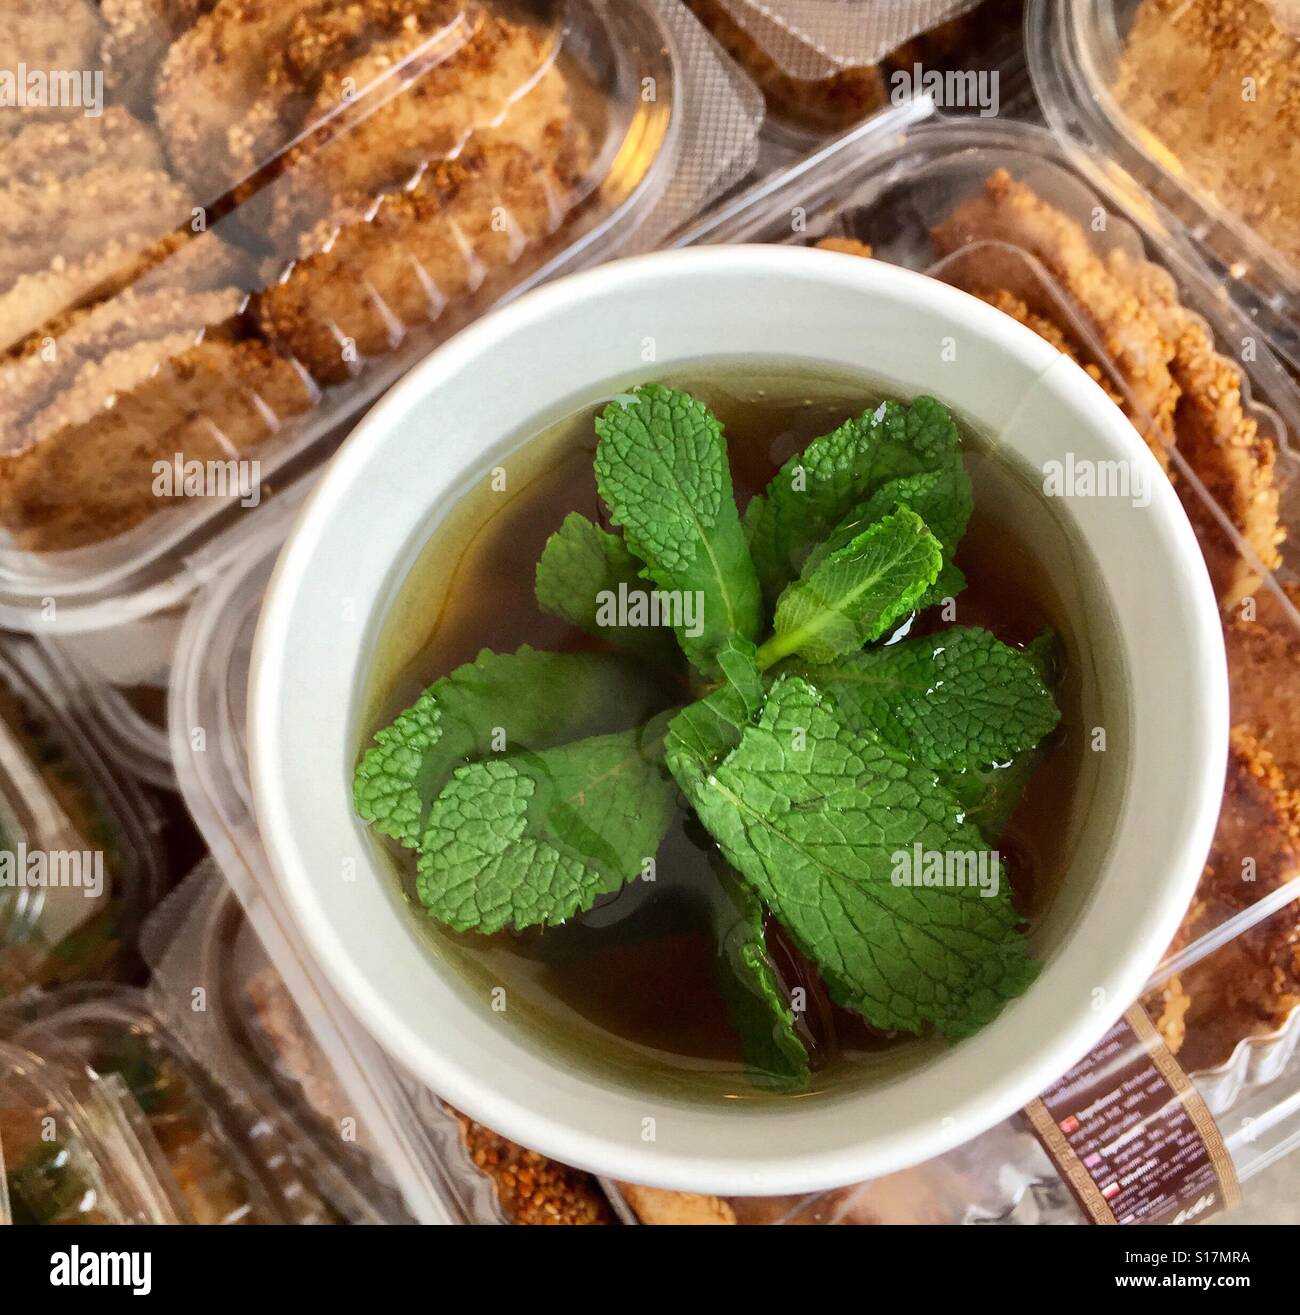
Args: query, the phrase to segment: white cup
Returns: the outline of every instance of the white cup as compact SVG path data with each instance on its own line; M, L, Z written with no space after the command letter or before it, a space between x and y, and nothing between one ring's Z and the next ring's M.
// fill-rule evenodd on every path
M772 245L680 250L614 263L542 288L471 326L428 357L373 409L338 453L301 512L268 591L253 653L248 740L257 816L272 863L309 948L356 1015L397 1060L451 1103L510 1138L578 1167L646 1184L724 1194L775 1194L827 1188L899 1170L969 1139L1025 1104L1077 1061L1142 990L1192 898L1218 816L1227 746L1227 678L1218 613L1199 549L1180 503L1133 428L1086 374L1030 330L964 293L909 271L851 256ZM405 576L456 497L528 435L598 395L718 357L799 362L863 374L897 396L936 395L1027 472L1072 451L1078 460L1131 462L1152 490L1148 506L1113 497L1046 498L1027 489L1014 513L1022 528L1050 512L1092 562L1079 633L1095 631L1088 666L1111 711L1094 794L1074 807L1074 861L1030 938L1043 969L1035 983L972 1039L908 1047L867 1079L801 1098L736 1101L674 1093L574 1060L493 1009L429 949L351 802L351 777L363 736L361 702L378 637Z

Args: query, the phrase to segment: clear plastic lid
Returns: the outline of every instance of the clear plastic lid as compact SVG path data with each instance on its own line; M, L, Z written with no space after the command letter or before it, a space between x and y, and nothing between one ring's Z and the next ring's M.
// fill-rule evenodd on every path
M715 54L692 38L693 21L669 0L373 0L298 0L266 7L233 0L182 8L144 33L139 14L75 1L68 9L88 46L69 67L109 68L98 99L88 105L0 109L10 135L0 176L0 219L11 239L9 266L0 270L1 413L0 620L17 628L96 629L177 603L223 561L222 531L326 454L341 427L438 341L498 301L559 272L627 250L640 230L663 231L686 219L751 161L758 121ZM42 39L35 9L10 21L14 58Z
M163 882L155 813L136 785L110 769L81 684L54 652L33 640L10 638L0 644L0 844L9 869L0 891L0 998L31 986L48 986L92 978L128 978L140 969L135 940L144 916L160 896Z
M186 1218L158 1174L158 1162L138 1136L140 1110L121 1084L82 1081L21 1046L0 1042L0 1215L17 1224L71 1224L176 1223Z
M1092 154L1098 171L1121 176L1137 196L1146 193L1185 225L1185 235L1214 266L1218 276L1296 366L1300 367L1300 110L1295 90L1300 72L1300 38L1287 0L1094 0L1072 5L1032 0L1027 9L1027 53L1044 114L1061 139Z
M916 104L889 112L782 178L765 180L687 237L704 241L795 241L868 255L917 269L972 292L1030 326L1081 364L1120 405L1157 454L1184 502L1220 597L1232 690L1231 752L1219 828L1198 895L1170 952L1171 967L1193 961L1300 895L1300 698L1300 548L1300 458L1293 445L1300 428L1300 391L1200 264L1184 255L1150 212L1133 211L1078 172L1049 133L1029 125L973 120L923 122L927 109ZM1253 344L1243 360L1234 355L1242 343Z

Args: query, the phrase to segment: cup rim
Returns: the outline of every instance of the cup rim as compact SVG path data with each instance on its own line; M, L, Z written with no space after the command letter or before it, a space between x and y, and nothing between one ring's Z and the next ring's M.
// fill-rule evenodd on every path
M712 1158L612 1138L564 1111L540 1108L534 1082L519 1073L528 1096L493 1085L422 1037L370 981L317 896L306 851L303 820L292 817L283 786L296 752L286 744L280 712L285 692L296 678L288 659L305 641L294 630L294 599L309 579L321 540L346 521L349 492L369 475L413 406L511 336L578 306L676 280L786 280L795 285L833 284L863 296L922 304L983 335L1024 367L1056 380L1080 419L1109 446L1156 468L1155 459L1124 416L1084 372L1027 328L964 292L911 271L860 257L757 244L667 251L618 261L541 287L468 327L424 359L371 410L338 452L303 505L275 566L257 629L250 672L247 739L254 804L270 863L307 945L346 1004L406 1069L472 1117L545 1154L594 1172L671 1188L739 1195L818 1190L892 1172L959 1145L1026 1104L1087 1052L1142 989L1183 917L1210 844L1221 798L1228 733L1227 673L1218 611L1198 544L1174 491L1161 474L1152 503L1168 559L1179 571L1167 582L1180 601L1196 652L1188 656L1198 696L1184 712L1186 761L1182 789L1187 829L1166 844L1166 881L1138 936L1127 923L1109 929L1133 949L1095 974L1113 1004L1103 1009L1060 1010L1059 1025L990 1090L953 1096L951 1116L920 1118L906 1133L861 1151L844 1144L782 1156L780 1147L753 1136L760 1155L718 1149ZM512 1060L531 1053L537 1082L549 1063L531 1052L510 1050ZM446 989L445 974L426 956L427 972ZM510 1048L497 1032L481 1054ZM353 688L364 675L364 663L351 673ZM863 1094L857 1091L843 1098L847 1108ZM368 877L386 879L373 862ZM979 1045L976 1037L951 1049Z

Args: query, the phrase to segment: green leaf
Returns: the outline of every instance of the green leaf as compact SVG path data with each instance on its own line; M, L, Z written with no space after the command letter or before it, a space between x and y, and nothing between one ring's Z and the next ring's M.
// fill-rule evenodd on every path
M610 893L642 871L645 861L655 855L668 825L674 790L659 760L662 743L661 718L653 727L588 739L540 752L482 761L457 769L432 805L418 860L417 894L430 914L455 930L491 933L510 925L517 928L552 925L590 907L600 895Z
M764 697L763 681L758 669L754 644L745 640L731 640L719 653L718 660L724 674L723 684L704 698L680 710L668 724L665 751L667 766L685 790L687 780L709 771L739 743L742 730L757 715Z
M727 454L719 422L706 407L685 393L653 384L637 389L631 401L613 401L595 422L599 440L595 461L597 487L629 549L646 564L643 576L699 610L692 623L675 626L679 642L693 665L710 676L718 671L715 656L730 637L757 639L762 620L758 583L734 500Z
M899 479L960 465L960 436L946 408L932 398L918 397L908 406L892 400L817 439L785 463L762 495L751 500L745 518L751 553L768 603L774 601L786 584L800 573L808 557L844 520L886 484Z
M657 693L650 679L626 660L606 655L546 653L524 646L512 655L487 651L434 683L390 725L379 731L355 771L354 798L359 815L378 831L413 849L418 845L432 801L456 767L472 759L523 749L541 749L583 736L625 728L643 722L656 705Z
M759 649L758 662L763 670L795 652L815 663L828 663L881 637L893 623L913 611L938 576L942 563L942 547L916 514L904 508L876 522L842 548L816 563L781 595L776 608L774 636Z
M978 828L988 843L998 844L1029 783L1048 753L1046 742L1041 742L1008 759L977 765L960 772L942 773L940 778L965 807L967 820ZM1059 644L1051 628L1045 630L1022 651L1023 658L1032 668L1045 689L1055 688Z
M804 567L804 572L848 544L864 530L900 508L907 508L919 516L944 549L945 561L950 559L966 529L973 506L970 479L960 461L940 469L890 481L882 486L838 525L823 543L812 550Z
M918 604L918 609L931 606L957 594L966 586L964 576L951 560L966 529L974 506L970 479L959 457L955 457L940 469L889 481L840 523L825 542L813 550L803 570L846 545L866 528L900 508L907 508L920 516L942 547L944 563L939 576Z
M764 907L754 891L732 873L724 873L719 881L723 918L730 923L721 934L719 985L730 1015L738 1031L750 1081L758 1087L784 1091L802 1090L809 1084L810 1070L808 1053L798 1031L795 1015L768 951L764 933Z
M961 771L1000 761L1033 747L1055 727L1061 715L1030 658L981 629L954 627L935 634L856 653L832 667L812 667L805 674L814 685L833 696L850 724L872 729L888 743L930 768Z
M690 793L698 813L727 858L760 895L802 951L817 963L833 999L882 1028L917 1032L932 1023L948 1035L967 1035L995 1017L1007 999L1024 991L1034 973L1004 879L990 898L976 885L911 886L894 884L901 857L915 853L977 857L986 850L977 829L963 821L961 806L928 770L905 761L875 736L846 728L825 696L801 678L787 675L773 685L758 724L745 729L739 747Z
M647 661L663 664L674 662L678 651L673 636L662 626L602 625L603 606L610 597L617 598L621 590L629 594L645 592L648 587L639 575L640 565L620 537L608 533L579 513L570 513L548 539L536 569L535 592L539 608L594 636L605 640Z

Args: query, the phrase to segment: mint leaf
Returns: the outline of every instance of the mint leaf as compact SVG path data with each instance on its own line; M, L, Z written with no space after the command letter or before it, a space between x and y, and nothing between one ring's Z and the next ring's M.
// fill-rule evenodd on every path
M918 515L943 548L945 561L949 560L966 529L973 506L971 483L963 466L957 462L942 469L889 481L846 517L809 555L804 571L846 545L874 523L901 508L907 508Z
M685 393L655 384L637 388L630 403L614 401L595 422L599 440L595 461L597 487L616 525L622 526L627 547L646 564L643 575L694 612L693 622L675 626L680 644L693 665L709 675L717 672L715 656L730 636L756 640L762 620L758 583L735 505L727 454L719 422L706 407Z
M785 676L773 684L758 724L744 729L740 744L715 771L692 787L691 801L728 860L756 890L804 953L817 963L833 999L882 1028L917 1032L932 1023L949 1035L967 1035L997 1015L1005 1000L1024 991L1034 975L1005 880L991 899L977 886L895 886L900 854L978 855L985 847L976 828L964 822L961 807L928 770L904 761L874 735L854 732L840 721L828 699L800 677Z
M742 730L757 714L764 698L763 682L757 666L755 645L745 640L732 640L718 653L718 662L724 673L724 683L706 697L680 710L668 724L665 751L667 766L685 790L687 780L708 772L739 743Z
M471 759L527 748L540 749L580 737L623 728L643 721L657 704L654 684L625 659L597 654L554 654L523 646L515 654L496 654L489 650L432 684L414 704L378 733L354 773L354 799L359 815L382 833L413 849L419 844L431 803L455 768Z
M805 674L814 685L835 697L849 724L873 729L882 739L927 767L962 771L1002 760L1033 747L1056 726L1061 715L1033 663L1023 652L1002 643L984 629L954 627L935 634L856 653L834 666L810 668Z
M803 571L845 545L864 529L890 513L905 507L920 516L942 547L944 563L939 576L917 605L919 610L936 604L961 592L965 585L964 575L951 561L967 526L973 509L973 496L970 479L959 457L955 457L940 469L889 481L883 485L863 504L841 522L824 543L813 550Z
M539 608L598 638L602 638L645 660L663 664L672 663L678 652L672 637L662 626L602 624L606 602L623 592L629 596L647 593L648 585L639 577L640 565L619 536L613 536L579 513L570 513L548 539L536 569L535 592Z
M1000 840L1030 781L1046 757L1047 745L1040 743L1006 760L990 762L967 768L964 772L940 773L941 781L965 807L967 820L977 827L988 843L995 844ZM1022 657L1032 668L1045 689L1055 688L1058 641L1051 628L1045 630L1021 652Z
M785 463L762 495L751 500L744 517L750 548L766 600L773 602L787 583L801 572L810 553L882 486L894 480L960 465L960 437L948 411L933 398L917 397L909 407L892 400L817 439Z
M552 925L567 918L639 874L657 850L668 825L674 790L658 759L662 743L661 718L652 727L588 739L544 751L482 761L457 769L432 805L417 867L417 894L432 916L457 931L495 932L508 925L518 928Z
M763 669L796 652L814 663L828 663L879 638L896 621L911 612L936 579L942 565L942 548L915 513L902 509L875 522L844 547L806 568L806 574L784 591L777 603L774 636L759 649L758 662Z
M753 890L729 871L720 877L722 916L729 924L722 933L720 948L719 986L730 1015L738 1031L750 1081L756 1086L785 1091L804 1089L810 1080L809 1056L800 1035L788 995L781 984L765 942L763 905Z

